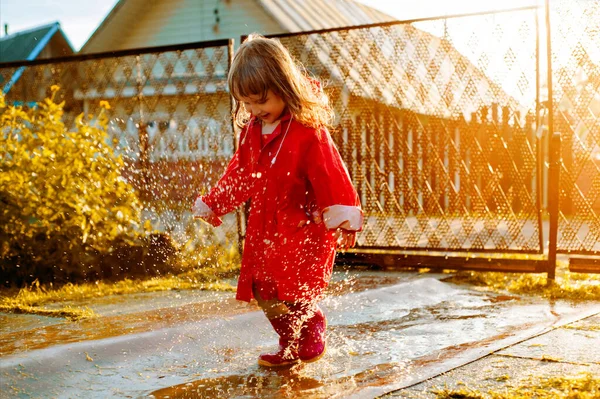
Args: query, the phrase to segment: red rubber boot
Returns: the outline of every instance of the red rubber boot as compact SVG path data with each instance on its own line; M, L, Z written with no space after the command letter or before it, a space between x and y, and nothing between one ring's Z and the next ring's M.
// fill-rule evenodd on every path
M279 340L279 350L274 353L260 354L258 361L258 365L266 367L280 367L289 366L298 363L300 360L298 353L298 338L299 320L293 312L288 313L269 320L273 327L280 337Z
M301 332L299 341L298 356L304 362L308 363L318 361L326 352L326 334L325 334L327 323L325 315L316 303L314 306L293 305L292 308L301 315L302 320L305 320Z

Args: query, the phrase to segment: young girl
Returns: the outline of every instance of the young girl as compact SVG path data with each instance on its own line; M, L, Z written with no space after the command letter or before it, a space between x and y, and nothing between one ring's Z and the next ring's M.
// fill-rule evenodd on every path
M234 119L241 128L239 147L221 178L207 195L198 198L193 207L194 215L218 227L221 222L219 217L230 212L250 199L248 223L236 298L248 302L254 297L279 336L279 351L259 356L258 365L274 367L319 360L325 352L326 317L316 303L321 299L331 277L336 247L345 249L354 245L356 232L362 230L363 216L358 198L347 171L327 129L333 115L319 83L307 76L278 41L252 34L240 47L234 58L228 78L229 89L235 101Z

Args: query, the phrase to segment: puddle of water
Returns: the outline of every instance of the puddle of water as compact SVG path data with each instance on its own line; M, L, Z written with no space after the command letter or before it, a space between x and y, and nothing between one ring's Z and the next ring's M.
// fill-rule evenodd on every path
M148 395L157 399L170 398L207 398L211 397L218 398L244 397L277 398L297 398L308 397L316 399L330 397L332 392L323 389L323 382L305 375L296 368L277 370L266 372L258 371L254 374L244 375L234 375L201 379L191 382L157 390Z
M0 313L0 335L10 333L14 333L57 324L64 323L64 319L34 315L24 314L12 314ZM0 353L2 353L1 349Z
M229 299L234 295L230 292L220 292L196 290L174 290L166 291L120 295L113 295L97 298L92 298L81 301L68 301L51 304L46 307L51 308L59 308L65 306L88 307L100 316L113 316L151 311L151 310L173 308L181 307L186 305L204 302L215 302Z
M76 322L66 322L62 319L53 319L56 323L30 330L13 330L11 325L11 332L0 335L0 355L5 356L27 351L43 349L52 346L61 345L89 340L96 340L122 336L122 335L140 333L167 328L184 323L192 323L221 314L233 315L256 310L255 306L244 304L231 298L215 302L202 302L175 308L152 310L139 313L130 313L126 312L120 315L87 319Z

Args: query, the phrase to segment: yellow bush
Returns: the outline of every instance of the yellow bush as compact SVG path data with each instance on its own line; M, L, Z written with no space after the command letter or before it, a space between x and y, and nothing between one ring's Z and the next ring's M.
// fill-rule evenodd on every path
M77 117L75 130L68 132L62 120L64 103L57 104L53 101L59 87L53 85L51 97L29 109L16 106L7 106L0 93L0 257L2 274L25 280L34 280L40 274L61 275L67 280L86 275L87 271L97 267L99 256L112 252L116 244L121 247L135 243L138 238L141 204L133 187L122 176L123 161L112 149L106 131L108 120L104 110L109 108L108 103L102 101L103 108L99 115L86 117L82 114ZM4 278L0 283L8 283Z

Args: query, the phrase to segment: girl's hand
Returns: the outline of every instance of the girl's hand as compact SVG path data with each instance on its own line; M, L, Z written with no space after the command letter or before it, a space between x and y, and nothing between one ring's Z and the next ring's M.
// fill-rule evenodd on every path
M339 228L335 231L334 236L337 244L337 248L345 250L354 246L356 241L356 232Z
M213 216L215 216L214 212L204 203L200 197L195 201L195 202L192 208L192 211L194 218L205 218Z

